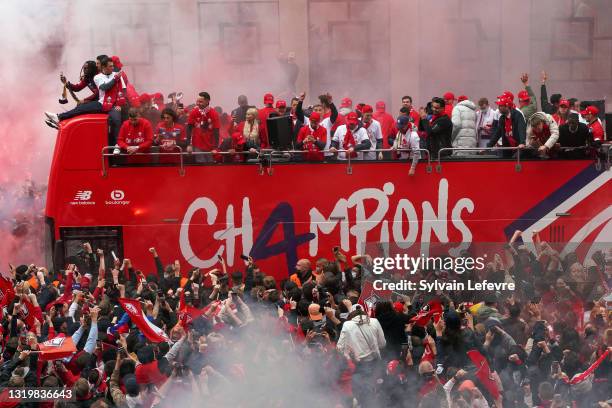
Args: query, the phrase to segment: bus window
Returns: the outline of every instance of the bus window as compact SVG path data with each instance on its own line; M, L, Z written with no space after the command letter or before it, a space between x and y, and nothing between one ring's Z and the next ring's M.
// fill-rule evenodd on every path
M64 265L74 262L78 266L82 264L85 254L83 243L88 242L90 243L94 252L98 249L103 249L107 268L111 268L113 264L113 252L119 259L123 259L123 232L121 227L68 227L66 228L60 228L60 236L64 246Z

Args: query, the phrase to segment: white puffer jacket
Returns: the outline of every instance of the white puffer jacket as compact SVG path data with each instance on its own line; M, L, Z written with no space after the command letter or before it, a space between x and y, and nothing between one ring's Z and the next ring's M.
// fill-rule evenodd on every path
M476 106L471 100L464 100L456 105L453 109L452 114L452 122L453 126L452 135L452 147L457 148L473 148L477 146L476 127ZM462 155L467 153L461 152Z

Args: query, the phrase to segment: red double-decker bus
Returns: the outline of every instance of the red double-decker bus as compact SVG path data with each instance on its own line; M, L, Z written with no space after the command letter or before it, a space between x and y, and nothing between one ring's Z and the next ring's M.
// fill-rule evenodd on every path
M563 243L561 250L572 250L579 246L587 255L594 242L609 242L612 234L611 171L599 167L591 160L510 160L478 158L433 162L430 169L426 160L419 163L415 177L408 175L409 163L402 161L381 162L275 163L266 168L250 163L196 165L181 163L166 165L116 165L108 156L106 115L85 115L60 123L49 180L46 207L49 248L57 268L80 250L83 240L130 259L136 268L148 273L154 271L154 262L147 248L156 247L161 257L168 262L178 259L186 271L192 267L211 268L217 264L219 255L225 257L230 268L241 269L240 254L250 254L265 273L284 278L293 271L296 259L330 257L334 245L350 253L360 252L367 242L411 243L418 250L429 242L450 243L506 242L515 230L539 231L543 240Z

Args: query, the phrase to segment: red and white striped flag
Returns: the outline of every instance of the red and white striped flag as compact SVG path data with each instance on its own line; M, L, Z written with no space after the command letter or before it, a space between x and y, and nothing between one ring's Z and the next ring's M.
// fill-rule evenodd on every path
M119 303L129 316L130 320L137 326L145 337L154 343L165 342L169 341L169 338L163 330L153 324L145 315L142 310L140 303L136 300L124 298L120 298Z

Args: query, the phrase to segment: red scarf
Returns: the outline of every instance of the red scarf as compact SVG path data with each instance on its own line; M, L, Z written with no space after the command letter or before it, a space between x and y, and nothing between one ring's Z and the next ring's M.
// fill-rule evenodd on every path
M506 116L504 121L505 125L505 134L508 141L511 147L515 147L519 145L513 135L512 119L510 114L509 116Z
M541 144L539 145L544 145L550 136L550 129L548 125L544 123L543 130L541 131L537 131L533 128L533 133L535 137L535 139Z
M345 133L343 142L342 146L344 150L348 150L350 148L355 148L355 140L352 132L347 123L346 128L346 133ZM358 153L354 152L350 154L351 159L352 158L357 157L357 154Z
M322 153L316 145L315 142L304 142L303 147L306 152L305 155L306 160L311 161L322 161L324 158ZM307 137L312 135L317 142L321 139L316 136L316 129L312 129L312 126L307 126L308 132L306 136Z

